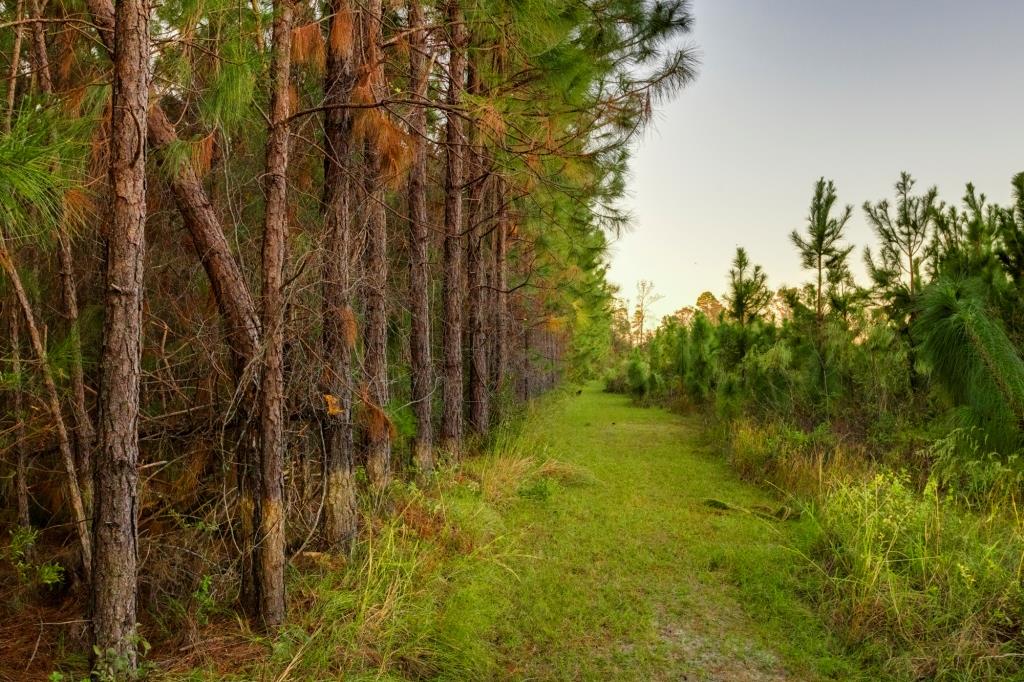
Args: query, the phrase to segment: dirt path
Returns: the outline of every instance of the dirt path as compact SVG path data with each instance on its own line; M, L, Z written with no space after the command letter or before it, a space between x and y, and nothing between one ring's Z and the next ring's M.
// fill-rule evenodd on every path
M514 679L757 680L853 679L859 677L798 594L800 571L808 570L806 562L789 548L805 522L766 520L752 513L708 507L708 499L724 501L734 508L778 507L780 501L737 479L727 464L699 444L699 424L662 410L634 408L625 397L605 394L592 385L530 423L531 432L547 447L549 457L587 470L587 481L562 483L555 490L519 506L510 520L525 529L525 557L516 562L513 607L497 638L505 668Z

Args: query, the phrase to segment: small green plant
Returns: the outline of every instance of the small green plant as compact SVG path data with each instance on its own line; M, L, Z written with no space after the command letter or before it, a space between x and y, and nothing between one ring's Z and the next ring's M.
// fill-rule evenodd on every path
M7 558L13 565L21 583L26 586L52 586L60 584L64 578L64 568L59 563L52 561L37 563L32 560L32 555L38 536L38 531L30 527L18 527L11 531L11 539L6 552Z
M126 680L143 679L146 675L146 665L138 662L133 666L129 657L113 648L102 649L98 646L93 646L94 662L92 672L92 679L97 682L122 682ZM144 659L151 647L147 640L135 631L130 636L139 660Z
M204 575L200 581L199 585L193 593L193 598L196 604L195 613L196 620L202 625L208 624L209 615L216 609L216 601L213 596L212 591L212 576L208 575Z
M520 497L531 500L542 502L551 498L555 491L555 484L551 479L545 476L526 483L519 488L517 492Z

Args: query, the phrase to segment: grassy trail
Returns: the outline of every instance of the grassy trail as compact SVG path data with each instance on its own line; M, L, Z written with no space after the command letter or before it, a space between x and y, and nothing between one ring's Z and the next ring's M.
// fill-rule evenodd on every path
M663 410L634 408L624 396L604 394L591 385L528 422L528 435L547 445L550 458L586 469L593 479L581 485L558 486L551 494L523 500L510 511L509 526L523 529L524 556L512 564L520 580L512 585L507 618L495 632L501 666L514 679L758 680L858 679L862 677L800 597L800 575L808 566L795 550L810 530L804 521L771 521L743 511L714 509L706 504L709 497L743 509L779 507L779 500L739 480L724 462L698 444L699 424Z

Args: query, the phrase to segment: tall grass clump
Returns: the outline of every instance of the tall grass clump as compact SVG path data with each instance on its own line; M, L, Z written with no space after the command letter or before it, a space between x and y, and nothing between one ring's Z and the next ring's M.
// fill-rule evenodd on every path
M889 670L895 679L1018 679L1024 647L1019 635L1024 622L1024 591L1020 582L1024 555L1024 527L1014 513L967 513L950 497L941 495L936 480L917 493L906 475L880 473L869 480L838 485L824 497L814 513L823 532L816 556L830 589L823 602L846 637Z

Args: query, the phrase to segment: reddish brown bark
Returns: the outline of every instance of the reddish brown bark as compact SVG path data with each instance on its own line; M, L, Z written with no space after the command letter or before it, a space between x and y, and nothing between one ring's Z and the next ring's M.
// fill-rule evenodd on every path
M16 21L20 22L16 24L12 50L9 75L7 80L6 105L4 116L4 131L10 133L13 116L21 57L21 46L23 38L23 29L24 25L20 23L24 15L24 0L18 0L15 12Z
M470 429L477 434L485 434L489 427L489 404L486 339L485 335L484 244L485 199L489 173L478 124L472 123L470 130L470 137L468 150L469 188L467 199L468 209L467 246L467 288L469 376L468 420ZM469 72L469 92L474 95L480 95L482 87L478 69L471 65Z
M53 88L47 50L45 24L40 20L32 24L34 72L38 80L40 90L47 94L52 93ZM29 0L33 18L42 19L42 8L39 0Z
M138 477L138 428L140 397L143 284L146 207L146 125L150 76L149 57L149 0L119 0L115 23L110 175L113 203L111 224L106 239L105 317L100 379L98 451L95 464L94 570L92 622L98 669L103 672L124 661L132 671L136 666L136 620Z
M426 109L418 106L410 111L408 120L412 135L413 148L408 187L410 237L409 243L410 276L409 285L411 320L410 336L411 396L417 428L413 446L413 459L419 473L428 474L434 469L432 414L432 365L430 331L429 235L427 203ZM410 44L410 82L418 99L425 99L428 82L428 69L423 10L419 0L409 0Z
M356 335L355 318L351 303L351 275L350 270L352 231L351 185L349 180L351 161L350 140L353 122L350 110L336 106L348 100L355 81L355 75L350 53L342 43L327 40L331 47L328 52L325 85L325 104L329 105L324 118L325 142L323 204L324 238L322 301L324 369L321 384L324 400L322 421L325 446L325 511L324 534L328 545L339 547L350 545L358 530L353 456L352 397L351 382L353 349ZM331 7L335 22L352 12L349 0L334 0Z
M368 404L367 455L367 474L372 485L379 489L387 486L391 479L391 432L386 410L389 400L387 350L387 232L386 179L381 170L384 161L372 142L366 144L366 154L370 169L365 178L367 192L364 216L364 289L365 318L364 341L364 369L366 377ZM383 63L378 46L382 39L382 0L369 0L362 13L364 64L374 91L374 98L381 99L386 96Z
M263 308L262 321L265 337L260 393L260 424L261 444L257 552L258 586L260 617L266 627L280 626L285 616L285 519L283 499L283 478L286 441L284 406L284 363L285 323L284 271L287 248L287 182L289 130L289 90L293 8L290 0L276 0L274 4L275 16L272 31L270 129L266 153L266 205L262 255L263 263Z
M465 139L461 117L449 109L446 118L445 158L446 162L444 211L445 233L443 255L442 409L440 435L442 448L454 454L460 452L463 433L463 358L462 352L463 315L463 198ZM457 108L461 103L465 85L467 33L459 1L449 0L447 7L449 55L449 77L446 101L450 108Z
M493 241L494 247L494 276L493 291L494 303L492 307L493 321L493 337L492 385L496 396L502 396L506 388L508 372L508 334L509 320L507 287L508 288L507 244L509 225L507 201L507 186L505 180L499 175L496 179L497 224L495 229Z

